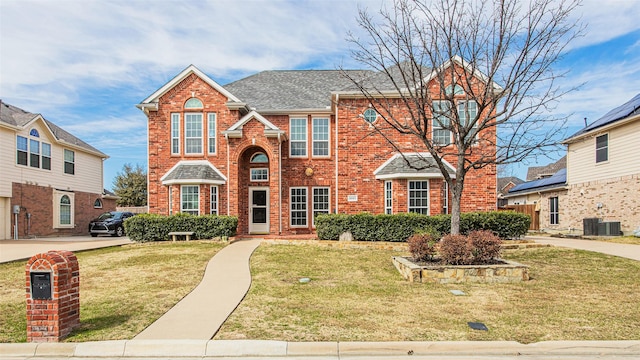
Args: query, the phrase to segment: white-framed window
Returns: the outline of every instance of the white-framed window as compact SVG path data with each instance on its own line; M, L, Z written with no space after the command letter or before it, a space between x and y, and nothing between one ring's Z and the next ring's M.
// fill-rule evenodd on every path
M604 162L608 161L608 134L604 134L596 137L596 163Z
M217 215L218 215L218 186L211 186L210 193L210 214Z
M65 149L64 150L64 173L67 174L74 175L75 173L75 152L71 150Z
M203 115L200 113L185 113L185 154L203 154Z
M267 181L269 180L268 175L268 168L251 168L250 171L250 180L253 181Z
M42 162L41 167L42 169L51 170L51 144L46 143L42 141Z
M267 155L261 152L260 152L253 154L250 160L250 163L255 164L268 163L268 159Z
M192 97L185 102L184 108L187 109L198 109L203 108L203 104L202 101L194 97Z
M16 164L19 165L29 166L35 168L39 168L47 170L51 170L51 144L39 141L39 132L35 129L31 129L29 138L23 136L17 135L16 140Z
M374 109L369 108L364 111L363 116L364 119L367 123L372 124L377 120L378 114Z
M476 120L477 114L477 103L471 99L467 101L458 101L457 107L458 109L458 114L461 125L466 127L471 122ZM474 124L472 129L468 129L471 134L478 125L477 120Z
M39 168L40 166L40 143L38 140L30 139L29 142L30 161L30 166L35 168Z
M443 179L443 214L448 214L449 212L449 186L447 181Z
M330 187L313 187L312 190L313 194L312 203L312 207L313 211L312 216L312 223L315 228L315 219L316 215L321 214L330 214Z
M433 109L432 132L433 143L436 145L447 145L451 144L451 131L448 129L450 125L450 119L451 103L448 101L433 101Z
M393 200L392 181L387 180L389 181L385 181L385 200L384 198L385 204L385 214L392 214L393 210L392 206Z
M173 193L172 195L173 189L171 185L168 185L168 214L171 215L173 214Z
M94 203L93 207L97 209L101 209L103 206L102 200L99 198L97 198L94 202Z
M216 113L208 113L207 117L208 119L208 153L211 154L215 154L216 152Z
M307 227L307 216L307 187L291 187L290 190L290 223L291 227Z
M181 212L195 215L199 215L199 185L181 185Z
M54 228L75 228L74 217L74 193L70 192L66 192L54 190L53 197L53 220Z
M429 180L408 180L408 200L409 202L408 207L408 211L411 212L429 215Z
M307 118L290 118L290 157L307 157Z
M172 113L171 116L171 155L175 155L180 153L180 113Z
M329 156L329 118L312 118L312 156L323 157Z
M550 225L558 225L559 223L559 204L558 197L552 197L549 200Z

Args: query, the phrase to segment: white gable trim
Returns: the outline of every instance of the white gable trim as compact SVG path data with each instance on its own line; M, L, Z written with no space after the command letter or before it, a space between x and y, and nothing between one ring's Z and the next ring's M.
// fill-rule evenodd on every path
M386 179L409 178L443 178L442 174L439 173L435 176L430 176L429 174L419 173L402 173L381 175L377 175L381 171L389 164L393 161L398 158L410 156L419 156L425 158L432 158L434 157L429 153L413 152L411 153L397 153L392 156L376 169L373 173L376 177L376 179ZM452 178L456 178L455 174L456 170L451 164L444 159L442 159L445 166L449 171L450 174L453 174Z
M251 120L255 119L264 125L265 127L264 133L266 137L276 137L282 141L284 140L286 135L284 131L280 129L256 111L252 110L229 128L222 132L226 137L233 138L242 138L242 130L243 126Z
M163 175L160 179L163 185L180 184L216 184L221 185L226 183L227 179L213 164L206 160L182 160L177 163L168 171ZM177 168L183 165L204 165L208 166L214 170L224 181L213 180L193 179L187 179L171 180L165 181L166 177L173 172Z
M465 69L469 73L482 80L485 84L489 84L489 78L483 73L474 68L471 64L458 55L455 55L450 59L436 69L434 69L426 78L425 76L424 82L427 83L431 80L435 78L440 73L455 63L459 65ZM491 82L493 89L498 91L502 91L503 89L501 86L494 82Z
M167 83L136 106L141 109L153 107L160 97L175 86L180 82L193 73L203 80L213 88L228 98L229 102L241 102L240 100L193 65L190 65Z

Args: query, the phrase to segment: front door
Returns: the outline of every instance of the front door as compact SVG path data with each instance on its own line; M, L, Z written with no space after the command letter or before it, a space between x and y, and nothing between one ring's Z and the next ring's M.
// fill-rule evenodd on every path
M249 187L249 234L269 234L269 187Z

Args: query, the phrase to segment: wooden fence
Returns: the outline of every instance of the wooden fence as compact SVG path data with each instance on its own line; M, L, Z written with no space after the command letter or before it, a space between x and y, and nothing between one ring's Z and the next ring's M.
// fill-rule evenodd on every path
M531 222L529 230L539 230L540 228L539 223L540 225L539 218L539 211L536 211L536 207L535 203L530 205L507 205L498 209L501 210L511 210L522 213L527 214L531 217Z

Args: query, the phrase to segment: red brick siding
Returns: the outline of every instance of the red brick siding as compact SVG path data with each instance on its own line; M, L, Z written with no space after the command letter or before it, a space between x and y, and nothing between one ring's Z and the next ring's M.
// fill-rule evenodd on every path
M74 191L73 196L74 224L74 228L54 228L54 192L53 188L27 184L13 183L11 205L21 205L21 211L18 217L18 227L19 237L44 236L88 235L88 223L102 213L108 211L114 211L116 207L115 200L103 199L101 194L96 194ZM103 204L102 208L94 208L95 199L101 199ZM31 214L30 227L27 217L27 213ZM12 226L15 218L12 215Z

